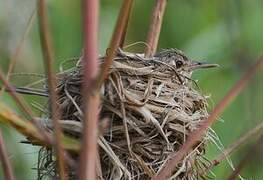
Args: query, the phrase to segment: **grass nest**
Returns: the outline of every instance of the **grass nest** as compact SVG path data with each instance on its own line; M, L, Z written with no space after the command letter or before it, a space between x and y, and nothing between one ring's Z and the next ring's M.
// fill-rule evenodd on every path
M190 133L199 127L202 122L208 117L207 106L207 97L198 92L198 87L195 81L191 80L191 74L193 70L188 65L193 62L180 51L176 49L168 49L156 54L154 57L146 58L141 54L136 54L125 52L119 50L111 66L107 80L104 83L100 91L101 98L100 117L100 124L107 122L108 126L100 132L98 142L99 148L100 166L97 172L98 179L150 179L156 175L166 161L170 153L177 152L187 138ZM83 67L81 57L73 66L58 74L58 81L57 92L59 96L58 103L62 112L61 124L63 128L64 132L80 140L82 127L83 115L82 108L83 98L81 92L81 85L83 81ZM208 162L204 156L205 146L209 139L209 133L210 129L201 141L197 143L174 170L170 179L183 179L188 180L201 178L200 173L206 166ZM52 149L41 148L38 165L39 179L46 177L57 177L56 160ZM46 113L45 126L52 129L52 123L49 119L49 113ZM71 179L76 179L76 167L70 167L70 175ZM101 57L99 62L103 63L105 57ZM77 161L78 155L72 155Z

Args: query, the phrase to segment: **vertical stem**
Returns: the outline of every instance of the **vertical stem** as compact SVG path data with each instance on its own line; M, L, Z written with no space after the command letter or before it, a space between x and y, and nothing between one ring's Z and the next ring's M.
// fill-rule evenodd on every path
M79 170L79 179L84 180L88 179L91 180L96 180L96 170L97 148L97 136L99 105L99 96L98 92L94 91L93 84L94 80L98 73L98 24L99 0L83 0L83 21L84 55L84 80L83 87L84 111L84 118L83 125L84 123L82 145L83 147L80 155Z
M124 48L123 47L125 40L126 35L128 30L128 26L131 13L133 2L133 0L124 0L123 3L122 9L120 13L119 14L119 18L122 18L120 17L121 15L123 20L124 18L124 24L125 22L121 36L120 42L119 45L120 48Z
M80 157L80 162L79 171L80 169L79 175L79 179L83 180L90 179L88 180L93 180L97 179L96 176L96 167L98 156L97 143L97 139L98 129L97 131L98 123L98 117L99 111L98 109L100 102L98 93L94 93L88 97L85 103L85 112L86 110L84 121L84 128L82 146L83 146Z
M49 32L47 15L45 9L45 0L39 0L39 10L38 8L39 16L39 21L41 41L42 51L44 58L45 71L46 71L48 85L50 98L51 112L51 114L55 130L55 147L56 153L58 160L58 164L60 179L64 180L68 178L67 177L65 167L65 162L64 157L65 153L62 144L61 140L62 136L61 128L59 122L60 115L59 110L57 103L57 95L55 90L56 88L56 80L55 75L52 68L53 60L53 54L51 45L51 41Z
M165 11L166 3L167 5L167 0L156 0L156 4L154 8L152 13L152 17L150 27L148 34L146 43L147 43L148 47L147 45L145 51L145 56L148 57L153 56L156 51L158 44L159 37L162 23L163 17Z
M108 74L108 71L116 54L117 48L120 47L121 43L123 43L125 36L126 30L127 32L128 22L129 18L133 2L133 0L123 0L123 3L121 9L119 13L117 22L112 36L110 44L108 48L108 53L106 57L106 59L102 66L98 81L98 89L102 85Z
M2 163L3 170L6 180L14 180L14 176L12 170L10 161L7 154L4 142L2 135L1 129L0 131L0 159Z

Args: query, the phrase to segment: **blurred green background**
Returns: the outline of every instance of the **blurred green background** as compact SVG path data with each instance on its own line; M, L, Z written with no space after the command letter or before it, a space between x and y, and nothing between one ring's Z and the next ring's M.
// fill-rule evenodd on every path
M159 49L168 48L178 48L182 50L193 59L221 64L221 68L196 72L193 79L198 79L200 87L204 94L211 95L210 110L214 107L240 77L255 61L263 53L263 0L169 0L165 14L160 38ZM248 86L224 112L219 121L215 123L213 127L217 133L223 145L227 147L243 134L263 121L262 107L263 103L263 74L261 70L253 79ZM48 0L47 4L56 62L55 67L58 72L61 61L80 56L82 49L81 26L81 0ZM8 65L26 28L29 17L36 8L36 0L0 0L0 67L7 73ZM36 166L38 149L17 142L25 139L10 128L1 125L4 137L17 179L27 180L36 178ZM43 68L37 20L36 18L18 57L14 73L34 73L39 74L43 73ZM145 41L149 25L151 11L155 0L135 0L125 45ZM100 53L104 54L110 39L122 0L101 0L99 41ZM240 174L246 179L263 180L263 148L261 144L255 151ZM232 171L228 163L224 162L213 169L215 175L214 179L226 179ZM256 141L258 135L231 156L234 165L238 164L245 155L250 146ZM32 77L19 75L21 76L12 76L11 82L21 86L33 81ZM220 151L211 143L207 150L207 157L213 159ZM143 52L144 47L141 43L125 49L134 52ZM15 109L15 105L5 92L0 99ZM39 99L26 96L26 102L31 103ZM1 168L0 173L0 179L4 179Z

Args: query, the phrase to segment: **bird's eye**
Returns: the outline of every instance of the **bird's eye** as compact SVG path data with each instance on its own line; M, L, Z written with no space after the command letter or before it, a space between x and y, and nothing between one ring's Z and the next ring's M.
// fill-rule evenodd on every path
M176 62L176 68L179 68L183 66L183 62L179 60L177 61Z

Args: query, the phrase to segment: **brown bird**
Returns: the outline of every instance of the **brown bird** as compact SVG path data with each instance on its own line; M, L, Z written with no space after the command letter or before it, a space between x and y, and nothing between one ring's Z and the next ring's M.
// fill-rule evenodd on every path
M154 58L158 59L158 60L166 63L170 65L175 68L178 74L185 76L189 78L190 78L193 71L198 69L207 68L219 67L219 65L218 64L195 61L194 61L190 59L181 51L177 49L166 49L154 55Z
M194 61L190 59L180 50L173 48L169 49L165 49L160 52L155 54L154 57L150 58L144 58L144 54L137 54L125 52L120 49L118 50L117 57L119 56L123 56L128 57L132 59L138 59L138 57L145 61L153 60L151 61L160 62L156 64L158 65L162 65L159 63L164 63L170 66L175 69L178 76L179 80L182 81L182 77L181 79L179 76L187 77L185 78L190 79L193 71L198 69L207 68L219 67L219 65L217 64L209 63ZM47 91L43 90L39 90L30 88L22 87L13 87L16 92L23 94L35 95L48 97L49 96ZM163 69L163 67L168 67L166 66L160 66L159 70ZM100 59L104 61L104 58Z

